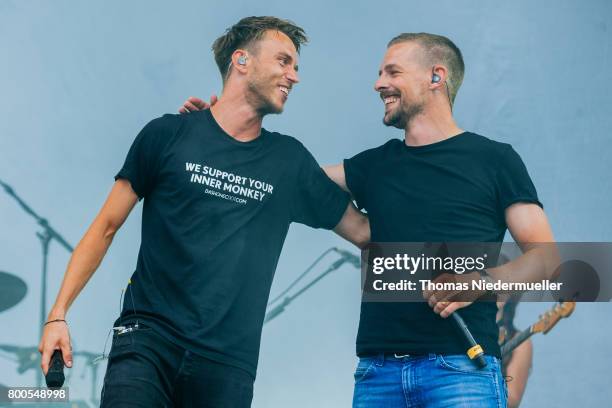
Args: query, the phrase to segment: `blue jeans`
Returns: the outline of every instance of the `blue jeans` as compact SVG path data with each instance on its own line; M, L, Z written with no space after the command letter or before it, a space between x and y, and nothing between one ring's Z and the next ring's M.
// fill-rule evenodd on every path
M499 359L492 356L485 356L488 366L481 370L464 355L442 355L433 353L423 356L396 357L382 354L374 357L360 358L355 374L355 386L353 400L353 408L451 408L506 408L507 390L501 372Z

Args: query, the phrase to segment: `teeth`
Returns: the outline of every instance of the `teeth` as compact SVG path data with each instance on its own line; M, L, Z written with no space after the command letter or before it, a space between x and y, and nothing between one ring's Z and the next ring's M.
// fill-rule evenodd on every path
M385 106L386 105L391 103L394 102L398 101L399 98L395 96L388 96L383 98Z
M289 89L286 87L282 87L282 86L278 88L284 93L284 94L288 96L289 92Z

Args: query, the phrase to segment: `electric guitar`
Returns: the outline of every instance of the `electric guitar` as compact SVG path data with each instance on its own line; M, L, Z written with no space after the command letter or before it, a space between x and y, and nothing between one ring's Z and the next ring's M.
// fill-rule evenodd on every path
M507 356L519 345L536 333L540 333L547 334L558 322L562 318L570 317L575 308L576 302L570 301L568 302L561 302L557 304L550 310L541 315L538 321L534 324L516 335L502 344L501 349L502 358Z

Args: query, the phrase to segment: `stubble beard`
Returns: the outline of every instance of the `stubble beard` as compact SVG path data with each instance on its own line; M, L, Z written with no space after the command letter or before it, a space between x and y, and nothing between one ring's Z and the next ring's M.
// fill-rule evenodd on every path
M268 114L279 114L283 112L283 107L281 104L280 108L275 104L273 102L271 98L270 93L274 92L274 87L267 85L272 81L257 77L256 77L249 81L247 91L247 100L262 117ZM273 89L268 91L268 87Z
M412 120L417 116L422 113L424 108L422 103L414 103L409 105L402 103L399 108L391 112L388 119L386 115L383 117L383 121L384 125L394 127L400 129L406 129L409 125Z

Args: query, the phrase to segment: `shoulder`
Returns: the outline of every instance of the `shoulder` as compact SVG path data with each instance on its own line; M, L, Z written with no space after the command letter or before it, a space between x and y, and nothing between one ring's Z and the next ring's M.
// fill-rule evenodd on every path
M498 141L482 135L472 132L467 132L468 136L468 139L473 146L486 150L494 152L503 152L512 147L510 144Z
M295 137L277 132L273 132L262 128L262 132L266 132L266 138L268 138L270 144L276 148L283 149L283 151L292 155L305 156L311 156L311 154L302 142Z
M357 154L348 160L374 160L379 157L383 156L389 152L396 150L402 146L403 142L398 139L391 139L379 146L365 150Z
M179 115L169 114L164 114L164 115L151 120L143 128L139 134L137 139L140 139L144 143L158 145L163 145L170 140L174 138L181 126L186 120Z
M138 149L148 152L159 152L164 151L171 141L175 140L181 125L185 120L178 115L168 114L164 114L164 115L151 120L144 126L135 139L133 145Z
M516 160L520 160L520 156L512 146L511 144L495 140L473 132L468 132L469 136L470 149L471 149L481 157L488 157L493 165L499 166L509 162L512 162Z
M144 129L154 132L170 132L175 133L178 127L184 122L188 120L188 119L184 117L189 115L165 114L148 122Z

